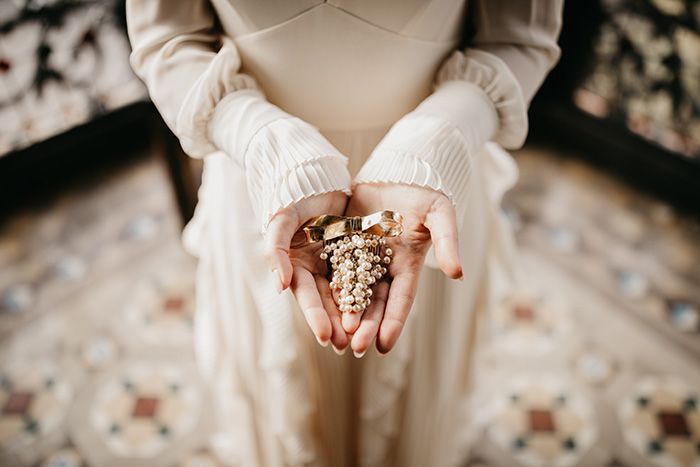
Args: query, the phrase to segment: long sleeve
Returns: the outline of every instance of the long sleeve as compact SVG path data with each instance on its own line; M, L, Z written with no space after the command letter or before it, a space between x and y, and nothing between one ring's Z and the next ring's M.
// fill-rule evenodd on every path
M454 51L444 62L436 74L434 92L415 109L397 122L376 148L353 183L376 182L402 183L427 187L440 191L450 198L456 209L459 226L464 218L471 161L485 141L492 140L509 149L516 149L523 144L528 131L527 107L535 92L559 57L557 39L561 24L562 0L535 0L516 2L501 0L474 0L471 11L476 34L467 49Z
M350 177L345 156L338 152L315 128L266 101L264 94L253 77L240 72L241 60L233 40L217 31L214 13L207 0L126 0L128 33L132 45L131 64L138 76L145 82L152 100L168 125L179 139L186 153L193 157L200 158L221 149L245 169L249 195L263 232L272 216L283 207L309 196L334 191L350 192Z

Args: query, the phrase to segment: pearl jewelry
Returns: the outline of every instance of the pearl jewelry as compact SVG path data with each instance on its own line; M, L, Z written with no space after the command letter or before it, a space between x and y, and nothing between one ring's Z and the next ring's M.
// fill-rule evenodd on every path
M330 287L339 293L339 311L344 312L363 312L371 302L372 291L371 287L388 272L386 267L391 261L392 250L386 246L386 239L373 234L361 233L342 237L324 245L320 257L323 261L328 261L332 272Z

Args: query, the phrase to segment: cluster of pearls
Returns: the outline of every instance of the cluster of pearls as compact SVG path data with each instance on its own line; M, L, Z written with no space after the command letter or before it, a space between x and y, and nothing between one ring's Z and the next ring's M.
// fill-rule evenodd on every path
M343 237L325 245L320 255L321 260L329 261L332 271L332 276L330 284L330 288L339 292L339 308L341 312L363 312L371 302L372 291L371 286L381 279L387 271L386 266L391 262L392 250L386 246L386 238L371 234L361 233Z

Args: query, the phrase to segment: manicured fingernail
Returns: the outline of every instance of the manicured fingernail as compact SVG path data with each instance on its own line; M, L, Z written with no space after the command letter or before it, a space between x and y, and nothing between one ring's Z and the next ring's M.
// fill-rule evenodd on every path
M356 358L360 358L364 356L367 351L367 349L366 349L362 352L353 351L354 355Z
M317 340L319 344L323 347L327 347L330 342L330 339L325 340L321 340L321 339L317 337Z
M344 355L346 348L340 349L331 344L334 351L337 355Z

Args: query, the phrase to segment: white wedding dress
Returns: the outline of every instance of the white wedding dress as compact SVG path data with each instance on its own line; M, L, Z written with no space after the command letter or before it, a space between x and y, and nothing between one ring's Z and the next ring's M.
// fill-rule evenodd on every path
M470 443L470 362L480 320L509 287L514 268L512 235L499 210L500 199L518 177L514 161L500 148L521 146L527 132L526 105L557 58L561 2L548 0L513 2L485 0L469 5L460 0L210 0L127 0L127 14L134 70L143 78L157 107L190 156L204 158L203 182L195 215L185 231L185 246L200 258L197 275L196 356L213 392L217 417L217 449L227 464L250 466L324 465L331 466L448 466L465 461ZM274 278L262 259L263 235L267 221L278 209L306 196L336 190L350 191L352 180L417 184L439 190L453 200L459 221L464 281L450 281L442 275L429 254L412 312L396 347L385 356L372 349L359 360L349 352L342 356L317 344L290 292L276 294ZM467 49L456 50L467 24L476 32Z

